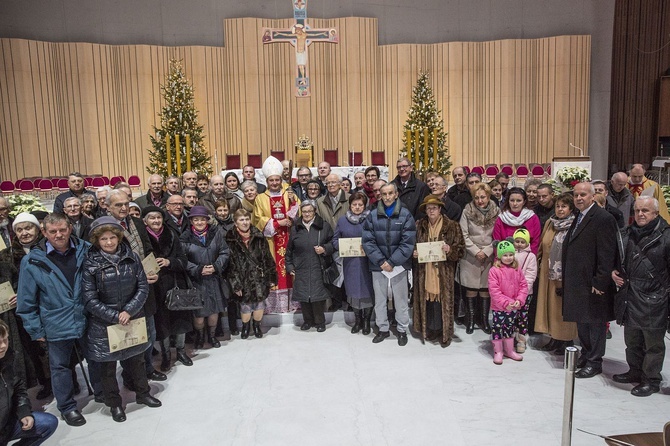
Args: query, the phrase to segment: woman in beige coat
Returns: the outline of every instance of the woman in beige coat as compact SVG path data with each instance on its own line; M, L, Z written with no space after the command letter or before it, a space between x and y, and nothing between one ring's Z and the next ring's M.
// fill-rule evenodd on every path
M564 354L565 347L572 345L573 339L577 337L577 331L576 322L563 322L562 307L562 283L561 279L562 271L562 244L574 218L573 212L574 208L573 197L570 193L563 193L556 199L555 208L555 216L551 217L545 224L538 253L538 263L540 271L535 326L535 332L544 333L550 335L550 341L539 350L548 351L554 350L556 354Z
M499 207L491 198L491 189L486 183L480 183L472 188L473 201L467 204L463 211L460 222L461 229L465 243L465 255L460 261L460 275L458 279L459 285L466 289L466 334L474 333L475 317L478 295L481 299L480 314L480 320L476 323L485 333L490 334L491 330L488 321L488 315L490 307L490 296L488 292L488 273L493 260L492 231L500 211Z

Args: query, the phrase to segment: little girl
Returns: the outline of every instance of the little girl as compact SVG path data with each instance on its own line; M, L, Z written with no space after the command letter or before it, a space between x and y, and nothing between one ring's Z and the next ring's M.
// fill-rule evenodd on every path
M515 259L515 249L512 243L506 240L498 243L496 247L496 259L489 272L488 279L489 292L491 297L491 307L493 319L492 330L492 341L494 353L494 363L498 365L502 364L503 355L519 362L524 358L514 351L514 335L517 312L525 303L528 292L527 282L521 271L517 269L517 263Z
M537 259L530 249L530 234L526 228L520 228L515 231L513 235L514 245L516 249L515 257L521 271L526 279L528 290L528 295L525 303L522 308L518 311L516 323L516 353L524 353L526 349L526 336L528 333L528 327L529 323L528 318L529 309L533 295L533 285L537 276Z

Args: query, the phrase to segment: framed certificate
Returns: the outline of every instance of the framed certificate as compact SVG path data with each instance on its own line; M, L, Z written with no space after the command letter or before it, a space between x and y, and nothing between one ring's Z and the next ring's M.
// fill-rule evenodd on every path
M444 241L437 241L431 242L417 243L418 259L418 263L424 263L446 261L446 253L442 249L443 244L444 246Z
M142 260L142 264L146 275L151 275L158 274L160 268L156 261L156 259L153 253L151 253Z
M126 349L138 345L143 344L148 342L148 339L146 325L146 319L143 317L135 320L131 320L128 325L124 325L118 324L107 327L108 338L110 353Z
M4 283L0 284L0 314L8 311L11 309L16 308L16 304L10 305L9 301L12 297L16 295L9 281Z
M366 257L362 247L362 237L357 238L343 238L339 239L339 253L340 257Z

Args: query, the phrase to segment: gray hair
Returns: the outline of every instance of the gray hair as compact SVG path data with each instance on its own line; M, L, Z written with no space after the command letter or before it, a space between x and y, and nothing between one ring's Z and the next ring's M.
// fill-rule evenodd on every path
M129 198L127 193L124 191L118 189L112 190L108 193L108 194L105 200L105 204L110 207L112 198L120 196L127 199Z
M78 197L70 197L66 199L65 199L63 203L64 207L68 202L72 201L76 201L77 204L81 205L81 199Z
M184 187L181 192L182 197L185 197L187 192L192 191L196 193L198 192L196 188L190 187Z
M109 186L104 186L99 188L98 188L96 192L96 198L100 198L100 194L103 192L107 193L108 194L113 189Z
M394 192L398 193L398 189L396 183L392 182L388 183L383 185L385 186L380 187L380 191L381 193L381 189L385 188L389 186L392 186L394 190Z
M245 180L240 184L239 189L243 191L248 187L252 187L257 190L258 190L258 186L255 181L249 180Z
M659 202L655 197L651 196L639 196L635 201L636 204L639 201L651 201L652 205L652 208L657 212L659 212Z
M308 199L301 202L300 207L301 211L304 207L311 206L315 211L317 208L317 204L315 200Z

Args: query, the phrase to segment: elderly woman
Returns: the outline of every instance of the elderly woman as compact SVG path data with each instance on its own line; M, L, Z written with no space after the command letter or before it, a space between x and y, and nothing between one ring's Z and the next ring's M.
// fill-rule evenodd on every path
M544 333L550 335L550 341L540 349L547 352L553 350L558 354L563 354L567 346L572 345L573 339L577 337L577 331L576 322L563 322L562 307L562 251L567 233L575 217L573 213L574 209L573 197L571 193L563 193L555 199L555 214L545 224L540 247L538 254L539 280L535 326L535 332Z
M371 274L367 257L342 257L343 265L343 275L346 286L347 301L354 310L355 316L355 322L350 333L355 334L362 330L363 334L367 335L371 333L370 321L374 304L374 293ZM339 250L339 240L345 238L362 238L363 223L371 211L366 210L367 202L367 197L364 192L354 192L349 198L349 209L345 215L339 218L334 232L333 241L334 250Z
M238 176L233 172L228 172L224 177L224 182L227 190L231 192L241 200L244 198L243 192L240 188L240 184Z
M245 180L240 186L241 191L242 191L244 196L242 200L242 207L250 213L253 214L254 204L256 198L258 194L258 186L256 182L251 180Z
M241 338L246 340L249 336L252 314L254 337L262 338L261 323L266 306L265 301L271 288L277 284L277 275L275 262L264 236L259 230L251 225L251 215L246 209L238 209L234 215L234 227L226 235L226 239L230 252L230 261L227 276L234 294L240 302L240 309L242 324Z
M161 267L158 273L159 279L153 284L157 307L155 317L155 323L157 338L160 342L162 359L160 367L162 371L169 371L171 367L170 337L174 335L177 360L185 366L193 365L192 361L185 352L185 334L193 330L191 311L172 311L167 308L166 296L169 291L176 286L180 288L187 288L186 271L187 259L179 239L180 235L165 223L166 215L161 208L154 206L147 206L142 210L142 215L157 264Z
M527 197L526 208L533 210L538 203L538 188L542 183L541 179L532 178L527 180L524 184L524 189L526 193Z
M194 327L196 331L195 349L203 348L206 337L212 347L217 348L222 346L215 335L219 314L225 310L225 300L227 296L222 295L224 287L222 275L228 265L229 257L229 251L224 234L219 226L209 224L210 216L207 209L203 206L194 206L189 214L190 228L181 235L180 239L188 259L187 271L193 282L195 288L201 291L204 301L204 305L202 309L194 311ZM207 317L207 326L204 324Z
M114 421L121 422L126 420L116 376L117 361L126 360L124 366L132 381L132 386L136 393L136 402L151 407L161 407L161 402L150 395L144 362L144 352L148 347L146 340L121 350L111 351L108 335L108 327L119 324L123 326L129 325L132 321L143 317L143 307L149 292L149 286L140 259L123 240L123 229L114 217L100 217L91 224L90 240L92 245L83 263L82 294L88 321L85 337L87 346L86 358L98 363L105 404L110 408Z
M296 223L292 226L286 256L286 270L293 278L293 300L300 302L304 321L300 329L304 331L316 326L318 332L324 332L326 328L325 319L326 301L330 294L323 280L323 269L327 268L332 260L333 246L332 242L333 231L329 224L316 214L316 202L308 199L300 204L302 217L297 219Z
M493 240L501 241L512 236L517 229L523 228L527 229L530 235L530 244L531 250L536 256L540 243L541 229L539 219L535 213L526 207L527 199L526 192L522 189L518 187L514 187L508 190L507 197L493 229Z
M465 254L460 263L460 269L459 284L465 289L466 305L466 334L473 334L476 321L477 297L481 298L478 325L485 333L490 334L491 330L488 320L488 315L490 307L490 296L488 290L488 273L493 261L494 249L492 245L493 237L493 228L500 211L497 204L492 200L492 189L486 184L480 183L471 189L473 201L467 204L463 211L460 223L465 245Z
M419 219L416 224L417 232L416 243L435 242L442 242L440 248L446 257L445 261L418 263L414 278L415 299L413 319L414 328L420 333L423 339L430 341L438 339L443 347L449 346L452 340L454 332L454 276L457 263L464 253L464 239L459 224L443 216L440 209L445 205L436 195L427 195L419 207L420 212L425 213L426 217ZM418 250L414 249L414 258L418 259Z
M97 203L95 197L90 194L83 194L81 198L81 206L82 206L81 210L83 215L91 219L95 219L97 210L96 207Z
M320 184L317 180L313 179L307 183L306 192L307 190L306 200L312 200L316 201L321 195L321 188Z

